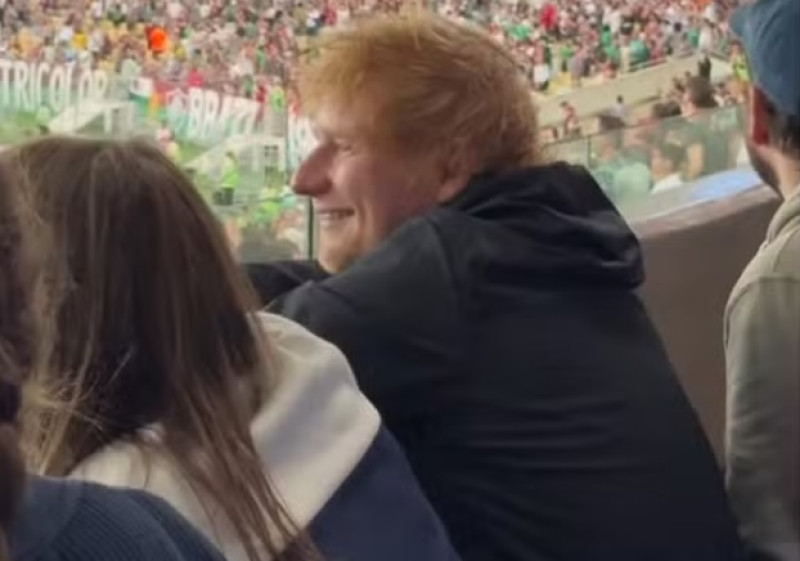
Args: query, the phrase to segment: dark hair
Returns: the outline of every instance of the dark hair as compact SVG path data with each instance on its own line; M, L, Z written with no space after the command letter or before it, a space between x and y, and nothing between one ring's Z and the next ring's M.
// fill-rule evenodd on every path
M686 91L689 97L689 101L699 109L709 109L718 107L715 97L715 91L713 86L708 79L698 76L691 76L686 83Z
M20 387L35 359L37 335L32 303L34 282L33 273L33 263L30 258L28 230L22 215L23 207L18 199L18 194L7 181L5 175L0 172L0 559L9 559L7 533L22 499L25 475L16 422L21 406L21 392Z
M52 313L55 322L53 342L37 382L65 405L53 411L42 407L27 414L24 435L37 468L51 475L64 475L105 445L127 438L142 445L141 430L157 422L163 429L163 440L152 444L178 468L207 510L221 511L250 559L305 560L317 556L306 537L296 527L270 485L250 435L248 406L242 403L243 386L249 399L265 396L270 385L264 335L248 316L258 300L233 258L220 225L186 176L154 144L137 140L125 142L47 137L4 153L1 160L25 185L33 206L54 233L44 272L48 294L53 294Z
M652 109L652 116L660 120L663 119L680 116L681 112L680 105L674 101L666 101L664 102L660 102L655 104Z
M601 133L625 128L625 122L620 118L618 116L605 113L598 115L599 129Z
M767 127L771 145L773 145L784 154L800 161L800 115L788 115L783 113L776 109L772 103L763 95L765 102L765 110L767 117Z
M604 113L598 116L600 135L609 139L614 147L618 149L622 146L623 140L623 131L626 126L624 121L615 115Z

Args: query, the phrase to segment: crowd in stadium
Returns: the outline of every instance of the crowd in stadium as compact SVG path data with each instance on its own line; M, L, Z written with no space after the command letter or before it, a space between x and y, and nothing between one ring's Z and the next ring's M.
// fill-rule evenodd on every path
M0 48L3 58L35 64L66 65L103 70L137 95L136 85L147 82L145 125L137 132L153 134L170 157L188 166L197 150L183 150L181 142L197 138L168 117L166 107L181 106L188 88L207 88L260 103L259 130L289 138L297 127L287 124L287 110L299 110L296 74L299 57L325 29L376 13L395 13L417 5L398 1L231 2L227 1L100 1L76 3L71 1L5 2L0 9ZM613 80L618 76L694 53L727 53L731 47L728 18L735 1L671 0L667 5L650 0L597 2L580 0L536 2L465 2L449 0L424 5L449 19L484 30L510 53L539 96L555 95ZM642 126L627 136L619 132L596 138L587 164L616 203L650 194L664 173L652 170L653 149L641 149L654 127ZM297 255L303 244L298 242L298 215L280 189L249 188L264 201L237 205L237 228L246 228L242 253L254 256L268 254ZM563 125L541 130L542 141L555 141L647 123L648 119L617 112L616 119L584 113L580 107L569 107ZM213 200L229 204L243 199L248 178L238 155L230 151L211 169L199 170L197 179L229 193ZM698 175L694 172L675 177L686 165L687 146L681 137L666 148L670 181L658 185L677 185ZM58 111L44 104L36 116L38 129L46 131ZM732 148L716 158L720 165L742 150L738 135L725 130ZM263 232L272 231L266 242Z
M308 40L330 27L368 14L398 11L411 3L396 0L313 0L304 2L145 0L75 2L71 0L24 2L6 0L0 9L2 56L53 63L75 61L131 76L141 74L155 78L217 88L262 100L273 96L277 105L285 101L285 88L290 87L298 54L304 50ZM722 48L727 40L727 18L732 1L670 0L666 3L649 0L597 2L593 0L552 0L532 5L526 2L441 0L429 6L446 17L485 28L492 37L511 50L537 91L561 91L589 82L612 79L620 72L627 72L699 50L710 51Z
M522 4L436 4L404 13L399 2L267 6L254 2L96 2L0 0L5 56L112 66L114 72L149 73L228 88L291 87L317 138L291 178L291 190L311 203L318 223L316 259L252 263L238 261L219 218L190 175L152 139L49 134L18 141L0 153L0 561L799 561L800 546L800 1L757 0L734 7L722 2L541 2L537 12ZM725 287L724 338L699 352L724 348L726 410L719 458L642 293L646 260L641 242L619 208L629 191L660 191L732 168L740 147L762 184L747 192L775 204L763 242L733 287ZM630 129L624 97L601 116L593 171L558 160L544 143L530 82L519 78L527 63L536 89L548 90L556 81L535 66L564 67L572 87L696 47L706 51L732 35L733 86L717 87L709 81L706 56L649 110L652 118ZM228 176L214 193L219 207L233 198L236 180ZM564 134L581 125L567 102ZM733 117L707 110L722 105Z

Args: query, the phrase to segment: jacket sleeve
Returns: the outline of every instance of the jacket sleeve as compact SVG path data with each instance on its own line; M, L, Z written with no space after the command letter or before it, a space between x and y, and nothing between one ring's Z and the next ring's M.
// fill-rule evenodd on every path
M436 408L434 387L446 376L451 365L451 344L433 330L423 330L430 325L404 326L387 318L383 310L377 310L368 303L352 294L338 292L326 282L310 282L275 300L269 307L269 311L296 321L317 335L337 346L348 358L361 390L374 403L386 421L407 422L421 414L430 414ZM438 330L448 333L453 330Z
M293 261L280 261L265 263L251 263L243 265L246 274L258 295L262 306L266 306L275 299L309 281L316 281L326 279L328 275L315 260L295 260Z
M792 278L765 278L747 286L730 305L727 320L726 358L728 378L726 438L727 452L727 481L732 506L740 522L742 535L755 551L758 559L781 561L797 561L800 556L800 282Z

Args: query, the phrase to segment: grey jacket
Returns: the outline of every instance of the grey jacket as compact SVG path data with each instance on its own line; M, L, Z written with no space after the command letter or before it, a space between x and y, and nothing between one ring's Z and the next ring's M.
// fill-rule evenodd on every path
M727 401L726 460L728 488L732 506L739 520L742 535L760 559L783 561L800 561L800 186L783 204L771 222L765 243L742 274L729 299L725 320L725 339L727 370Z

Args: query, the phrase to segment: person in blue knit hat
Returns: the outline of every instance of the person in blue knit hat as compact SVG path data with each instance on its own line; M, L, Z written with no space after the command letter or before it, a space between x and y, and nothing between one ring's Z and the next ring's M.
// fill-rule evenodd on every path
M743 45L751 77L746 126L746 146L753 166L766 184L784 199L768 227L765 243L742 274L729 299L725 318L728 401L726 470L730 501L739 521L741 533L758 560L800 561L800 0L761 0L743 6L732 16L731 27Z

